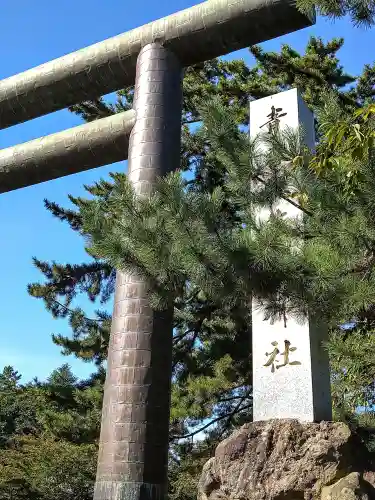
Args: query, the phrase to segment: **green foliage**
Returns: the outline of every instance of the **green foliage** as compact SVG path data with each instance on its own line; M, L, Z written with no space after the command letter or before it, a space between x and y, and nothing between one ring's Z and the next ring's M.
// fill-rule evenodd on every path
M46 499L64 500L71 499L88 500L92 499L96 468L96 447L92 445L82 445L78 447L65 441L58 441L51 439L38 439L31 437L18 438L12 449L2 451L0 461L0 475L1 487L5 493L0 491L0 498L10 498L10 492L14 485L18 485L17 500L31 491L36 499Z
M10 367L5 368L0 378L0 420L1 424L0 445L0 500L10 500L26 498L34 500L91 500L95 476L102 401L102 385L90 380L81 382L76 380L66 364L52 373L46 383L35 381L24 385L20 384L20 376Z
M226 107L213 100L202 114L206 131L216 152L217 159L226 173L225 189L218 186L212 193L187 189L180 173L174 173L158 182L155 194L150 198L138 199L126 177L115 175L111 194L78 204L90 252L115 267L127 271L133 268L150 282L153 307L162 308L173 298L181 297L185 286L194 287L204 294L206 300L231 313L236 305L246 311L249 295L261 299L266 310L274 318L290 313L305 315L308 308L333 324L358 314L361 309L370 305L375 291L375 282L371 273L372 255L367 257L367 247L374 239L373 214L373 165L367 161L362 164L362 197L348 200L334 176L326 172L323 181L311 171L301 137L292 133L264 137L270 150L263 154L255 141L249 145L247 136L238 131L235 120ZM302 190L306 194L306 201L301 211L308 216L303 225L300 219L293 220L285 219L275 206L279 199L291 204L291 195ZM226 217L222 207L228 199L236 208L241 226ZM273 215L268 221L258 222L254 206L268 207ZM306 241L302 251L295 252L297 234ZM303 158L299 165L293 160Z
M365 182L362 166L372 161L375 132L375 105L371 104L357 110L352 114L348 116L341 111L337 102L332 97L326 109L321 110L322 121L320 125L321 133L321 140L317 150L317 154L313 159L311 163L312 168L323 177L327 175L336 175L337 180L348 197L360 196ZM332 116L336 117L335 123L332 122Z
M345 172L327 168L318 172L311 167L310 154L304 149L301 132L267 135L259 139L267 144L266 153L257 140L249 144L247 136L239 131L234 114L215 99L201 113L203 120L202 131L207 134L226 175L225 189L217 186L213 191L189 189L178 172L159 180L151 198L137 198L125 176L114 176L110 194L77 204L82 218L82 227L90 253L122 270L135 269L149 281L153 306L162 308L172 299L176 301L185 293L183 286L197 291L206 302L214 305L214 313L225 311L227 322L226 341L231 327L237 332L237 309L241 310L241 318L250 317L249 296L256 296L264 307L266 317L288 320L290 314L306 317L308 311L325 320L333 328L329 347L332 360L336 411L347 418L360 405L373 406L374 375L372 358L373 332L367 327L349 337L335 326L351 317L360 322L372 315L375 292L374 264L375 230L373 218L374 208L374 168L371 151L358 157L361 173L356 186L359 196L347 196ZM207 408L215 423L222 401L237 400L244 415L250 404L251 389L241 394L230 382L238 382L243 392L249 367L243 372L233 370L233 359L222 354L220 362L211 365L209 377L188 371L188 376L180 379L177 371L174 381L172 418L183 418L190 427L207 417ZM288 220L276 205L281 201L296 205L294 193L306 193L299 218ZM205 342L198 333L193 339L200 343L193 356L197 359L214 338L216 348L221 337L214 330ZM254 210L255 205L267 207L272 214L268 221L258 222ZM237 209L235 223L223 209L229 202ZM221 427L222 437L228 429L230 410L226 408L226 427ZM356 144L350 142L346 154L350 159ZM219 389L224 389L227 393L215 399ZM303 246L296 244L299 239L304 241ZM335 143L328 140L328 148ZM332 125L338 121L332 116Z
M345 39L333 39L325 44L321 38L311 37L308 43L303 56L287 45L283 45L279 53L266 53L258 46L252 47L250 50L264 70L266 74L273 77L278 86L297 87L303 90L304 101L311 106L317 106L324 99L324 91L328 90L336 94L344 106L355 106L356 102L362 97L359 93L360 87L353 91L346 88L349 84L355 83L356 78L346 73L337 58L337 53L342 47Z
M215 439L201 441L196 444L188 441L176 447L174 456L171 456L169 464L169 477L170 483L169 496L169 500L196 500L197 496L197 483L201 474L204 465L208 457L214 453L215 445L219 441Z
M341 199L340 214L335 213L334 223L327 219L325 228L334 236L342 250L357 256L357 262L351 270L353 284L360 274L361 286L356 290L348 290L353 294L351 306L357 303L357 308L347 310L347 319L352 320L345 330L337 329L332 330L328 348L331 360L333 401L336 417L340 419L347 419L365 435L364 439L373 451L375 421L373 409L374 405L374 368L372 352L375 346L373 297L366 298L371 289L374 262L374 227L372 218L374 185L373 175L374 171L373 139L374 133L374 107L372 103L347 116L343 114L336 99L331 98L320 112L322 133L316 156L310 164L316 175L324 181L336 182ZM359 406L361 411L355 412Z
M375 360L373 355L375 347L375 336L372 328L364 327L359 324L356 328L350 329L344 333L338 330L332 333L329 345L329 350L331 362L331 367L334 374L332 389L334 404L337 411L354 413L357 407L361 406L366 412L371 411L375 404Z
M184 81L184 93L182 169L190 171L193 177L190 183L195 190L213 190L217 185L225 187L225 173L221 162L217 161L216 152L204 130L191 129L189 123L200 121L199 105L214 97L231 110L237 124L247 125L248 120L248 99L256 99L295 86L301 87L305 100L314 106L321 102L322 86L340 96L340 102L350 103L345 108L351 109L354 101L361 104L364 92L369 97L372 87L372 70L368 66L360 78L356 90L347 90L345 84L354 82L354 78L345 74L337 58L337 52L342 45L342 40L334 40L325 44L319 38L311 38L303 56L287 46L283 47L280 54L263 53L258 46L251 49L257 60L257 65L251 69L241 60L227 61L213 60L186 70ZM69 317L73 334L71 338L55 334L52 341L61 346L65 354L74 354L86 361L94 360L99 366L105 360L108 344L110 317L100 309L94 318L88 318L80 308L72 304L82 293L104 306L113 293L115 274L110 265L97 259L78 265L61 265L53 262L49 264L35 259L35 265L45 277L45 283L29 285L29 293L38 298L42 298L48 310L56 317ZM134 91L130 88L118 93L118 103L114 106L105 104L102 100L75 106L72 110L89 120L126 109L131 105ZM68 223L73 230L80 232L81 220L79 212L72 209L64 209L46 200L46 207L57 218ZM111 184L102 183L88 188L89 195L96 196L111 191ZM234 217L234 208L225 201L226 217ZM175 326L179 328L184 320L180 318ZM191 331L192 326L190 321L185 327ZM197 319L198 326L202 321L200 315ZM196 313L202 307L198 302ZM75 198L69 197L74 206ZM190 342L186 339L184 349Z
M20 434L30 435L37 434L40 430L40 425L36 416L36 412L44 400L43 395L38 386L32 385L25 392L19 384L20 376L9 366L4 368L3 372L0 376L0 447L2 448L9 445L15 435Z
M362 25L369 26L374 23L375 9L374 3L370 0L348 0L344 1L340 0L320 0L317 2L310 0L298 0L297 5L300 10L311 15L315 7L319 14L335 19L348 16L356 27Z
M348 195L348 172L354 166L344 149L336 148L334 140L328 148L326 133L334 123L349 123L354 110L373 101L373 67L368 65L357 79L345 73L336 55L343 43L341 39L325 43L321 39L311 38L303 55L284 45L280 53L265 53L258 47L250 48L258 63L251 69L242 61L211 61L185 70L181 162L181 171L188 174L189 180L177 173L160 182L152 200L137 200L124 174L116 174L109 180L86 186L89 199L69 197L72 206L66 209L46 200L45 205L51 213L85 238L90 261L75 265L33 261L44 277L44 282L29 285L30 295L42 299L54 318L69 318L73 336L54 335L53 340L64 352L97 364L98 374L84 386L72 381L47 389L49 404L37 421L43 439L54 439L76 447L79 461L79 447L97 443L103 380L102 366L106 358L109 335L110 316L104 309L114 291L115 267L136 269L150 280L153 307L161 307L168 301L173 301L175 310L174 327L170 468L170 499L195 499L195 485L202 465L217 443L235 427L251 419L251 323L249 299L253 293L261 299L267 317L284 318L291 314L306 315L307 308L317 311L331 321L333 338L330 350L331 357L347 339L336 330L337 321L368 317L374 290L370 247L373 240L371 163L359 160L362 201L358 202ZM270 152L266 155L260 153L258 140L250 145L246 133L248 122L248 99L256 99L296 86L300 88L306 101L317 113L317 130L322 146L318 151L332 162L341 157L338 168L314 168L296 133L268 138ZM347 419L352 408L371 393L371 365L367 365L363 386L353 378L340 376L342 370L352 362L349 355L341 366L333 365L338 403L344 390L355 395L348 406L337 408ZM127 109L132 105L133 88L120 91L115 106L99 100L74 106L72 110L88 122ZM279 200L299 206L307 222L285 220L274 206ZM99 306L94 318L90 318L76 305L82 293ZM270 207L273 215L268 222L258 224L250 207L256 205ZM295 242L301 238L307 241L303 251L296 252ZM205 435L203 443L191 442L196 434ZM87 469L85 458L86 448L82 448L83 471ZM27 487L36 488L28 479Z

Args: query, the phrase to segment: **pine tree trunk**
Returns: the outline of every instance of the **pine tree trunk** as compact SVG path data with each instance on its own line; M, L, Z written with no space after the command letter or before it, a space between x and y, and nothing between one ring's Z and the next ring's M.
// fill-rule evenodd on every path
M164 500L166 496L172 350L172 331L173 311L155 312L150 308L147 298L147 283L135 275L118 272L108 360L107 377L105 386L98 466L94 500ZM130 178L139 196L147 196L152 191L156 178L179 167L182 95L182 71L179 63L173 54L156 42L143 48L138 59L134 106L136 113L136 122L130 138L128 170Z

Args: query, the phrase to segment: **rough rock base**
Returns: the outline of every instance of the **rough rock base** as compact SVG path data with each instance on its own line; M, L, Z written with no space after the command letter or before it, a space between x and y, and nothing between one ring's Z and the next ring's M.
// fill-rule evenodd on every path
M362 500L375 500L375 478L374 469L367 450L346 424L328 422L303 424L293 420L277 420L246 424L219 445L213 457L204 466L198 489L198 500Z

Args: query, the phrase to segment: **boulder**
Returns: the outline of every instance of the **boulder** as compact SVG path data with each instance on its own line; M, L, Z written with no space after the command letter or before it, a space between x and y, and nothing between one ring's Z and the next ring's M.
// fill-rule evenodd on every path
M323 487L321 496L321 500L369 500L369 493L371 494L367 484L363 481L361 475L357 472L352 472L332 485Z
M218 445L214 456L204 466L198 487L198 500L371 500L375 500L375 489L372 485L374 474L369 455L364 445L346 424L338 422L302 423L295 420L274 420L266 422L257 422L246 424Z

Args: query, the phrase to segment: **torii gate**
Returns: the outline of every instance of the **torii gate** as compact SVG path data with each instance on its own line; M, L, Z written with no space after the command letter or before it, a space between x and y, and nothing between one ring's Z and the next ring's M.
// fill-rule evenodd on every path
M180 151L182 68L312 25L316 17L302 14L296 7L295 0L209 0L200 4L52 61L0 82L0 128L5 128L116 90L135 83L134 105L132 110L12 147L0 150L0 193L28 186L85 170L128 159L128 175L139 195L150 194L157 177L178 168ZM172 339L172 313L154 313L147 302L146 283L136 276L118 272L109 349L97 475L94 500L164 500L166 494Z

